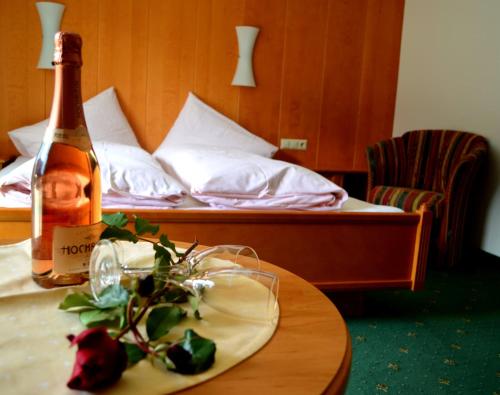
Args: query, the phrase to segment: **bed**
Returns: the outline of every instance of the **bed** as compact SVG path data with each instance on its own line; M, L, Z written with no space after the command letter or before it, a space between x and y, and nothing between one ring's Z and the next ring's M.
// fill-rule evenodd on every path
M431 224L431 214L424 205L417 213L376 211L377 207L351 199L347 201L340 188L334 192L319 193L322 187L331 187L311 171L290 166L277 168L276 175L266 178L265 191L275 188L271 197L261 191L245 190L244 197L232 194L214 194L204 188L207 184L204 170L208 168L219 171L210 181L225 179L232 172L240 176L248 169L239 165L245 159L257 161L261 171L277 148L251 134L197 100L194 95L190 95L176 122L152 157L156 162L132 177L129 169L123 170L116 167L120 157L126 157L128 163L143 164L149 156L141 151L133 133L124 129L131 128L120 113L114 92L105 91L105 98L96 96L85 109L88 125L98 156L109 197L122 197L126 193L142 194L138 206L133 201L121 205L114 201L103 211L112 212L119 210L130 215L138 215L160 225L161 229L171 240L190 241L196 238L204 245L227 244L242 244L252 246L261 258L297 274L323 290L364 290L378 288L408 288L414 290L421 288L424 282ZM30 238L31 232L29 201L9 206L0 201L0 243ZM44 122L10 133L10 137L25 160L18 163L20 169L34 155L40 143ZM172 181L166 181L171 194L161 207L149 204L151 196L146 194L153 183L158 188L167 188L155 173L159 168L182 182L171 191ZM317 182L302 200L290 200L290 191L298 187L291 180L310 180L312 176ZM20 175L14 192L29 199L29 177ZM253 173L237 181L236 190L259 184L260 178ZM200 141L210 141L211 146L202 161L198 163L202 149L198 145ZM214 159L228 152L232 153L232 161L224 160L220 168ZM105 121L91 111L99 107L99 113L105 113ZM131 178L142 181L142 185L130 185ZM183 196L182 186L189 190L189 196ZM300 181L301 187L307 187L309 181ZM320 199L309 207L311 199ZM119 141L108 141L111 135ZM278 196L278 191L289 193ZM107 105L108 111L100 111ZM354 210L345 209L346 204ZM331 200L323 201L324 196Z

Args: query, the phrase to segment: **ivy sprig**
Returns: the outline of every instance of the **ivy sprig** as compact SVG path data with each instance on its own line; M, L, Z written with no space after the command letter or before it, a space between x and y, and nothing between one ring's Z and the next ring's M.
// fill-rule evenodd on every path
M119 284L108 286L94 299L89 293L73 293L66 296L59 308L68 312L78 313L81 322L88 328L103 326L114 333L114 339L123 343L128 359L128 364L132 365L149 356L167 369L186 374L198 373L207 369L213 364L216 347L214 341L202 337L191 329L186 330L183 337L172 343L165 340L165 336L188 316L187 311L177 303L189 301L195 318L201 319L198 309L198 300L185 289L176 285L174 280L178 281L178 271L171 270L182 263L193 249L199 244L196 240L184 253L178 251L174 243L164 234L158 236L159 226L137 216L133 216L133 227L125 213L103 214L102 221L106 226L100 237L101 239L122 240L135 243L142 241L151 243L155 252L153 273L143 278L139 278L131 282L129 289ZM145 318L146 335L140 332L137 326Z

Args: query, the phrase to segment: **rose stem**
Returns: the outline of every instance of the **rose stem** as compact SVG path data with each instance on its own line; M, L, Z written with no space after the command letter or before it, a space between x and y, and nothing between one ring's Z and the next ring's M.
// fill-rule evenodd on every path
M138 330L136 325L135 324L130 326L130 330L131 330L138 345L143 351L147 353L151 353L156 354L150 348L148 344L144 339ZM129 322L133 322L133 307L135 298L131 297L127 306L127 317Z
M160 296L166 291L168 290L168 283L163 288L153 293L147 300L144 306L142 306L140 310L138 315L133 320L129 320L129 322L120 332L115 339L117 340L121 338L130 329L134 326L135 327L140 321L148 309L156 299ZM198 244L198 242L196 239L195 241L186 251L180 259L177 264L182 262L185 258Z

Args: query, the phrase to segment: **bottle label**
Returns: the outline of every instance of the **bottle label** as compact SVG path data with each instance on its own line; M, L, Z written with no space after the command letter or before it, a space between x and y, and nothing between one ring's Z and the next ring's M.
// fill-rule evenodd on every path
M44 142L48 144L52 142L60 143L70 145L78 148L83 151L89 151L91 148L91 143L89 135L87 130L85 126L81 125L74 129L59 129L61 128L47 129L47 130L44 136Z
M78 273L88 271L90 256L93 248L99 239L102 229L102 223L79 226L55 226L53 232L53 240L52 251L54 266L54 272L59 273Z

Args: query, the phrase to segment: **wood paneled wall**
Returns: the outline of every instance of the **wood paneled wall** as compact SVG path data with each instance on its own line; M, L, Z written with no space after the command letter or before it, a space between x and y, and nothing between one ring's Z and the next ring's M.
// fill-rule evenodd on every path
M83 95L85 99L112 85L116 87L121 104L143 147L152 152L159 144L173 123L189 91L254 133L277 145L281 138L303 138L308 140L307 151L281 151L279 157L318 170L361 170L365 168L364 150L366 145L391 136L395 101L404 0L65 0L62 29L79 32L84 41ZM54 77L51 71L36 69L41 39L41 31L34 0L0 0L0 143L0 152L3 157L16 153L6 134L8 130L39 121L49 115ZM253 25L261 28L254 51L254 66L257 88L243 88L230 86L238 56L235 29L236 25Z

